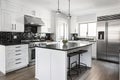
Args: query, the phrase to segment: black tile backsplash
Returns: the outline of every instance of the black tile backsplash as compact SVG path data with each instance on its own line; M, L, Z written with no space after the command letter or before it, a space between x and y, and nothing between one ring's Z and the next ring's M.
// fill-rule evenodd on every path
M6 43L4 44L11 43L21 43L22 35L22 33L14 32L0 32L0 43L2 44Z
M25 32L21 33L23 32L19 33L21 32L0 32L0 44L4 44L2 45L7 44L20 44L22 40L29 40L33 41L38 40L36 41L40 40L38 41L44 41L49 40L53 41L53 37L52 39L53 34L48 33L44 33L45 35L46 36L42 36L43 33L39 33Z

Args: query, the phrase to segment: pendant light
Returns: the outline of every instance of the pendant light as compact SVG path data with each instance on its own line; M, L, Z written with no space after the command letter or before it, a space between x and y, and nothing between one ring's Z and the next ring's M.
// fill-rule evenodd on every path
M68 19L71 19L70 8L71 7L70 4L70 0L67 1L69 2L68 9Z
M60 14L61 12L59 6L59 0L58 1L58 8L56 12L56 14Z

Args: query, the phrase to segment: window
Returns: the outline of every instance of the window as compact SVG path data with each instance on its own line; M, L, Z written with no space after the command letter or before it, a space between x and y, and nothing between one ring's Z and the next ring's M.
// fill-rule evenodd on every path
M96 36L96 23L88 23L88 36Z
M95 37L96 35L96 23L85 23L83 24L79 24L79 36L82 37Z
M82 37L86 37L87 35L87 24L80 24L80 36Z
M59 41L63 39L68 39L68 24L64 21L58 21L57 25L56 36L56 40Z

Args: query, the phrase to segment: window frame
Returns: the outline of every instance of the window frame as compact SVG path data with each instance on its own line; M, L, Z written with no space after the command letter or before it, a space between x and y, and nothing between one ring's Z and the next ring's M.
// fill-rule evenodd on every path
M97 37L95 36L88 36L88 30L89 32L88 27L89 27L88 24L92 23L96 23L96 33L97 31L97 22L89 22L85 23L78 23L79 27L78 28L78 34L81 38L83 36L80 36L80 25L83 24L87 24L87 30L85 38L86 37Z

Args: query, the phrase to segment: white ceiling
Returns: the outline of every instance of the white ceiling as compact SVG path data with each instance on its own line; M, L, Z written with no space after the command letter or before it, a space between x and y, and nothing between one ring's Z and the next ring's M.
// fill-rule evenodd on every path
M77 15L81 13L82 12L93 12L98 9L105 8L113 6L117 6L120 5L120 0L71 0L71 12L73 15ZM42 6L51 10L57 10L57 1L59 0L26 0L27 1L35 4L38 5ZM68 0L60 0L60 10L66 13L68 12ZM26 1L24 0L22 0L24 1Z

